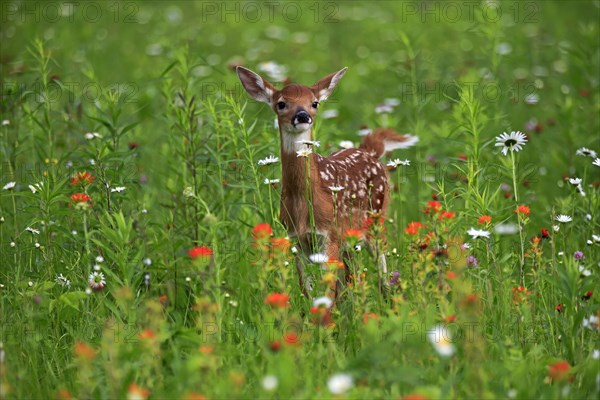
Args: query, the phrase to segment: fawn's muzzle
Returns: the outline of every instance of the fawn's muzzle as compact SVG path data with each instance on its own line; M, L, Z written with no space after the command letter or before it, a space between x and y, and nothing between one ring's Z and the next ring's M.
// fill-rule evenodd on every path
M302 110L298 112L297 112L294 117L292 121L292 124L294 127L299 124L310 124L312 123L312 119L308 112Z

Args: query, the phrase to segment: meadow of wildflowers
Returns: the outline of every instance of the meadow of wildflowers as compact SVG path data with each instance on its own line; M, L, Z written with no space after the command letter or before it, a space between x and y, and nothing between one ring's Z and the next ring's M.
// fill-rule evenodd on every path
M0 399L40 398L160 399L333 398L339 399L596 398L600 395L600 100L600 3L547 1L215 2L5 2L0 8L0 121ZM340 238L340 260L318 252L304 256L279 221L281 166L278 131L271 112L248 98L233 71L236 64L253 68L280 86L290 81L311 84L318 78L348 65L348 72L317 115L315 138L298 156L354 147L375 127L388 127L420 137L417 146L384 156L391 182L391 202L386 218L372 217ZM387 271L382 271L369 243L380 242L387 259ZM344 262L350 273L337 300L332 297ZM299 284L296 262L302 263L309 280L308 294ZM334 197L345 188L332 186Z

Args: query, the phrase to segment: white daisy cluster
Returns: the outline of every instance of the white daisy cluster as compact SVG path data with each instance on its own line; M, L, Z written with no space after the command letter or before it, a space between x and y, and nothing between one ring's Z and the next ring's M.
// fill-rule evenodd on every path
M394 159L394 160L389 161L386 165L393 168L396 168L400 166L410 166L410 160L407 159L403 160L398 159Z
M264 184L267 185L271 185L276 184L280 182L280 179L271 179L265 178Z
M557 216L556 215L555 220L561 223L567 223L572 221L572 217L567 215L566 215L561 214ZM558 230L557 228L556 231Z
M12 181L7 183L3 186L3 190L11 190L15 188L16 184L16 182Z
M482 230L473 228L471 228L466 232L474 239L476 239L481 237L485 238L489 238L490 236L490 232L486 230Z
M297 157L304 157L308 158L312 152L312 149L310 148L303 148L305 149L298 150L297 153Z
M271 155L263 159L262 159L258 161L258 165L263 166L264 166L276 163L279 161L279 158L274 156L275 155Z
M111 188L110 190L111 192L115 192L119 193L127 189L125 188L127 187L119 186L117 187Z
M428 331L427 334L428 338L439 355L443 357L448 357L452 356L455 352L455 346L451 343L451 338L448 331L445 327L441 325L436 325L433 329Z
M349 149L354 147L354 143L351 141L344 140L339 143L339 146L344 149Z
M575 186L576 189L581 196L585 198L586 194L581 184L582 183L582 179L578 178L569 178L568 181L571 185Z
M527 137L522 132L518 131L512 131L509 135L505 132L495 138L496 142L495 147L502 147L501 151L503 155L507 156L508 151L512 151L519 152L527 142Z
M67 287L65 288L70 289L71 283L69 279L62 275L62 273L55 277L55 283L60 286L63 287Z
M375 109L375 113L380 114L388 113L392 113L394 110L394 108L400 105L400 100L395 98L386 98L383 103L378 105Z
M95 291L99 291L103 289L105 287L106 283L105 277L103 273L98 271L94 271L89 275L88 279L88 283L90 288Z
M351 389L353 385L353 380L352 376L346 373L339 373L331 376L327 382L327 386L330 392L335 395L340 395L345 393Z
M596 159L597 157L597 153L593 150L589 149L585 147L582 147L576 151L576 155L590 157Z

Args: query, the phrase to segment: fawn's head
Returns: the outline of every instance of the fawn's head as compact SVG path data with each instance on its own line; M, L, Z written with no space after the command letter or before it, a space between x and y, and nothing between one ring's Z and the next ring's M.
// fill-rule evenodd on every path
M250 96L256 100L269 104L278 117L278 121L281 131L290 134L303 134L311 129L320 102L328 98L339 81L346 72L347 68L340 70L321 79L311 86L307 86L296 84L289 84L279 91L268 81L252 71L238 65L236 71L244 87Z

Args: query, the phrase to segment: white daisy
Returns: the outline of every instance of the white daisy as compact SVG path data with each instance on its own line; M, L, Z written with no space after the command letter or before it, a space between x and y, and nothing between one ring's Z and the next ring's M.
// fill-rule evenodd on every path
M410 166L410 160L406 159L406 160L395 159L390 161L389 161L386 165L390 167L396 168L400 166Z
M384 100L384 104L391 107L395 107L400 105L401 103L401 101L399 99L395 98L387 98Z
M332 109L328 110L325 110L321 112L321 118L325 119L329 119L336 118L339 114L338 110Z
M324 254L320 253L315 253L317 254L311 254L309 257L310 261L314 263L325 263L327 260L328 262L328 256Z
M33 234L39 235L40 233L40 231L36 229L29 227L28 227L24 230L31 232Z
M584 327L586 327L593 330L598 330L600 329L600 325L598 316L594 315L592 315L588 318L584 318L582 322Z
M312 152L312 148L308 147L310 148L305 148L297 151L297 157L309 157Z
M388 113L392 113L393 111L393 107L389 105L383 104L379 105L375 108L375 113L379 114Z
M451 338L448 331L441 325L438 325L433 328L433 330L428 330L427 335L430 341L440 356L447 357L452 356L455 352L455 346L451 342Z
M591 163L594 165L600 167L600 158L595 158L593 162Z
M105 287L106 283L104 274L101 272L94 271L96 272L91 273L88 278L88 283L90 288L97 291L101 290Z
M502 235L510 235L518 233L518 226L515 224L509 223L505 223L503 224L498 224L494 227L494 231L499 234Z
M28 185L29 189L35 194L37 191L41 191L42 190L43 182L42 182L31 185Z
M366 136L372 133L372 130L367 128L363 128L359 130L358 133L359 136Z
M301 140L302 141L298 141L295 143L303 144L310 147L312 146L316 147L320 147L320 143L319 141Z
M95 260L97 263L101 263L105 261L104 260L103 256L100 255L96 257Z
M486 230L481 230L473 228L471 228L466 232L474 239L476 239L480 237L489 238L490 236L490 232Z
M327 385L330 392L335 395L340 395L345 393L350 390L353 385L353 380L351 375L344 373L340 373L332 375L328 380Z
M558 232L560 230L560 226L558 225L553 225L553 230L554 232Z
M325 308L329 308L333 305L333 301L330 297L324 296L316 298L315 298L313 302L313 307L319 308L320 306L324 306Z
M265 185L276 184L280 182L280 179L268 179L266 178L264 182Z
M258 165L265 166L263 165L268 165L276 163L279 161L279 158L272 155L271 155L266 158L258 161Z
M353 142L345 140L346 141L341 141L339 144L340 147L346 149L353 148L354 146Z
M103 138L101 137L103 136L96 132L89 132L84 135L84 137L88 140L92 140L96 138Z
M2 126L8 126L10 123L10 121L8 120L3 120L2 122Z
M278 380L276 376L272 375L267 375L262 379L261 383L263 388L267 391L271 391L275 390L278 386Z
M563 215L561 214L555 217L556 221L563 223L567 223L572 221L572 217L567 215Z
M55 282L60 286L65 287L68 289L70 288L71 284L70 280L63 276L62 273L55 277Z
M509 135L505 132L499 136L495 138L496 142L495 147L502 147L502 153L506 156L509 150L517 152L521 150L527 141L526 136L519 131L512 131Z
M14 189L15 185L16 187L16 182L12 181L14 182L9 182L3 186L3 190L9 190Z
M329 188L332 192L336 193L344 189L344 187L342 186L329 186Z
M112 188L111 191L112 192L117 192L119 193L127 189L126 188L126 187L119 186L119 187Z
M580 185L582 183L582 179L580 178L569 178L569 183L573 185Z
M147 266L151 266L152 264L152 260L149 258L144 258L143 260L143 264Z
M592 354L592 358L596 360L600 359L600 350L596 349L594 349Z
M593 158L597 158L597 153L593 150L589 149L585 147L582 147L576 151L576 155L585 156L587 156Z
M578 268L581 275L585 277L588 277L593 273L589 270L584 268L586 267L582 266L579 266Z
M592 238L594 242L596 242L600 243L600 235L598 235L592 234Z

